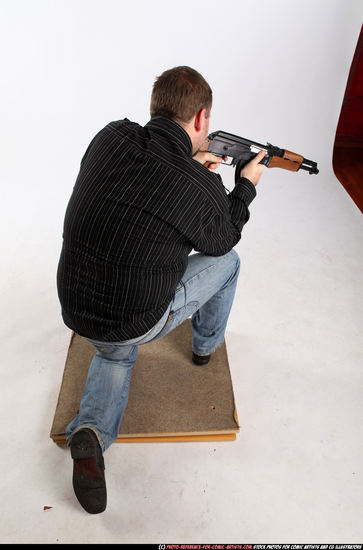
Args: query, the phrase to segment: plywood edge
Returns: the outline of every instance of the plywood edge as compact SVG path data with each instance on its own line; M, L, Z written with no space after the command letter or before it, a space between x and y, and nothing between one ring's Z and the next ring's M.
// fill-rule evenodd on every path
M216 434L194 435L174 435L152 436L118 437L115 441L115 443L138 443L161 442L205 442L232 441L236 440L236 433L227 433L223 434ZM66 444L66 440L65 435L52 436L53 441L58 444Z
M61 400L63 386L66 374L66 367L69 357L74 338L75 338L76 334L73 330L71 332L66 358L64 370L63 370L61 382L56 405L51 429L50 433L50 437L53 438L53 431L55 426L58 409L60 405L60 398Z
M240 429L239 419L238 418L236 405L234 400L234 419L237 425L237 431L241 430Z
M186 436L161 436L141 437L129 438L127 437L117 438L116 443L128 443L149 442L184 442L223 441L231 441L236 440L236 433L231 433L229 434L202 435Z

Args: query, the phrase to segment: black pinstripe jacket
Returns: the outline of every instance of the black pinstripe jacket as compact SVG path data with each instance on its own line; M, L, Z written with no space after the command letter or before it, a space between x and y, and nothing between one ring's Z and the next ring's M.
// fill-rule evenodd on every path
M240 239L243 226L249 219L248 206L255 196L255 188L249 180L240 177L229 196L225 190L220 177L192 158L192 143L186 131L175 122L164 117L154 117L143 127L126 119L110 123L97 134L91 142L81 162L80 170L65 214L62 249L57 274L57 285L64 323L80 335L104 341L122 341L142 335L152 328L163 315L186 268L189 254L193 249L207 255L220 256L232 249Z

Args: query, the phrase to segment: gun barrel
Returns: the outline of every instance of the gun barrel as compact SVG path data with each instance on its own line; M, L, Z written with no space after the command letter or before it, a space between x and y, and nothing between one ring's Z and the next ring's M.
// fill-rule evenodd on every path
M317 163L314 161L309 160L304 158L301 164L300 168L309 172L309 174L318 174L319 172L318 168L317 167Z

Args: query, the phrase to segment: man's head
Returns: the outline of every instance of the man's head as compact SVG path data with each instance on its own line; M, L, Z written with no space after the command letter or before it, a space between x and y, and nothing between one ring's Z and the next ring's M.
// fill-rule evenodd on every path
M151 99L150 111L151 117L160 116L164 116L173 120L183 127L190 136L193 146L193 153L197 151L206 139L209 129L209 118L212 105L212 90L200 73L193 69L187 66L179 66L164 72L157 78L154 84Z

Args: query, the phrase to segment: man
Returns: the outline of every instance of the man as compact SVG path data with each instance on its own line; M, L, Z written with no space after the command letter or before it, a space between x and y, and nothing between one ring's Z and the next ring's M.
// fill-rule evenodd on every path
M65 216L62 249L57 276L58 292L65 324L93 344L97 351L91 363L78 414L67 427L66 436L74 463L73 488L80 503L88 513L100 513L106 509L106 489L103 454L116 438L127 402L132 367L136 360L139 345L160 338L192 315L192 358L196 365L207 365L215 349L223 343L226 326L233 300L239 271L239 258L233 248L240 239L243 226L249 219L248 206L255 196L255 189L264 168L260 163L263 151L237 174L234 190L227 196L220 177L213 172L222 159L206 151L212 98L211 88L197 71L185 66L165 71L154 83L151 100L151 120L143 127L126 119L110 123L95 136L82 159L80 170ZM197 253L189 256L193 248Z

